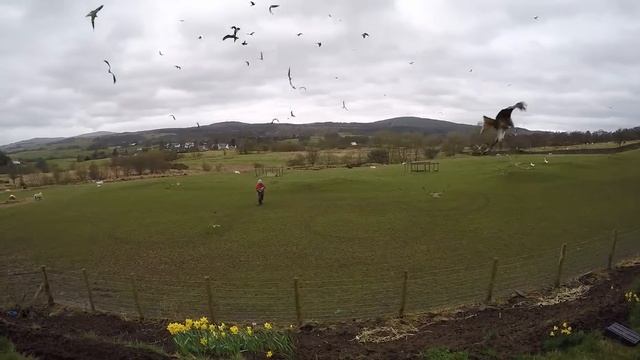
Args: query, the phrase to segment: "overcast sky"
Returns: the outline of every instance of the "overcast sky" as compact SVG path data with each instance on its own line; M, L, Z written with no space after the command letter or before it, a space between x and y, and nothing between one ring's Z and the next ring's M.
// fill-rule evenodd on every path
M532 129L559 130L613 129L640 125L640 1L545 0L531 1L499 0L328 0L255 0L255 7L243 0L171 1L100 0L96 1L0 0L0 144L35 137L69 136L94 131L132 131L165 127L185 127L222 121L267 122L277 116L282 122L303 123L322 121L365 122L410 115L474 124L485 115L494 117L499 109L522 100L530 104L527 113L514 112L515 125ZM239 42L221 40L234 24L241 28ZM102 4L94 30L85 14ZM118 82L114 85L103 59L109 59ZM291 89L286 74L290 66L294 85L308 90ZM269 4L280 4L270 15ZM350 111L342 109L343 99Z

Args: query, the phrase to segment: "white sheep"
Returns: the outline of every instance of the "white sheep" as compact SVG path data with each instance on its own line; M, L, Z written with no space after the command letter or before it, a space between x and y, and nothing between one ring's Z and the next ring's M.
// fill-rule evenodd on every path
M241 174L240 171L236 170L235 169L234 174Z
M38 201L43 199L43 194L44 193L40 192L33 195L34 200Z

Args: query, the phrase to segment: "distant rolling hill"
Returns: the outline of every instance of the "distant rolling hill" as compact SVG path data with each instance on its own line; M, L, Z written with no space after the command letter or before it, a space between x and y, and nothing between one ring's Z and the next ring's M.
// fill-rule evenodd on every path
M31 139L0 147L1 151L14 152L40 148L47 146L60 147L81 144L86 145L87 140L91 140L101 146L112 146L135 142L142 142L151 140L176 141L185 141L207 139L217 139L222 142L228 141L232 138L253 137L266 137L287 138L301 136L321 136L328 133L337 133L368 136L383 131L402 133L443 134L455 132L468 134L479 130L477 126L427 118L413 117L397 117L369 123L347 123L329 122L302 124L278 123L273 124L269 123L254 124L238 122L220 122L198 127L180 128L167 128L134 132L115 133L105 132L98 132L65 138ZM528 133L527 129L518 129L518 133Z
M91 140L98 137L109 135L116 133L105 131L99 131L66 138L65 137L43 138L34 138L0 146L0 150L4 152L11 153L22 151L33 150L56 144L73 142L79 139Z

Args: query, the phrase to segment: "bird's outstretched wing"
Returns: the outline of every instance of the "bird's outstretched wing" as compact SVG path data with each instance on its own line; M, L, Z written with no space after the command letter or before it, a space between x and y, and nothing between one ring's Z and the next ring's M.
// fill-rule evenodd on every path
M269 11L272 15L273 14L272 9L274 9L280 6L278 5L270 5L269 7Z
M91 19L92 29L95 30L95 16L91 16Z
M348 111L348 107L347 109L344 99L342 102L342 108Z
M232 35L228 34L230 35L225 35L222 40L225 41L223 40L230 39L237 39L237 37L233 35Z
M168 115L174 119L172 120L176 120L176 117L172 114Z
M111 72L111 73L113 80L113 84L116 84L116 78L115 74Z
M277 122L279 123L279 120L276 118L273 118L271 122L271 124L275 124L273 123Z
M294 89L295 89L297 88L293 85L292 81L291 72L291 70L289 66L288 73L288 78L290 86Z
M483 116L483 125L480 132L482 134L486 129L493 128L497 128L497 124L496 120L485 116Z
M111 72L111 66L109 62L105 59L106 60L102 60L108 65L108 72Z

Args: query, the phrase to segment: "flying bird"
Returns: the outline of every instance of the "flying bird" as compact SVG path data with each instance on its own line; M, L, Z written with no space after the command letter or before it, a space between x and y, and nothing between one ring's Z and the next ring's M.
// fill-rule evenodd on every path
M250 62L249 61L245 61L246 65L249 66L250 66Z
M241 30L240 28L234 25L234 26L229 27L233 30L234 30L234 34L235 34L240 30Z
M271 122L271 124L275 124L273 123L277 122L279 123L279 120L276 118L273 118Z
M320 42L315 43L319 46L317 47L321 47L322 45L322 43Z
M114 73L112 72L110 63L105 59L104 61L108 66L108 73L112 75L113 80L113 84L117 83L116 82L116 77Z
M176 117L172 114L168 115L174 119L172 120L176 120Z
M412 65L415 63L414 61L410 61L409 64Z
M292 81L291 72L291 70L289 66L288 73L288 78L290 86L294 89L295 89L297 88L293 85Z
M91 19L92 29L96 30L95 29L95 19L97 16L98 12L102 9L104 5L100 5L99 7L89 12L85 17L90 17Z
M222 39L223 41L227 39L232 39L234 40L234 44L239 38L236 35L236 34L231 35L229 34L227 35L225 35Z
M347 109L344 99L342 102L342 109L347 110L348 112L348 107Z
M249 45L248 44L246 41L246 40L241 43L243 46Z
M364 38L363 39L369 36L370 35L366 32L365 32L360 35Z
M199 40L203 39L203 35L199 35L198 38Z
M291 117L296 117L294 114L292 110L290 112Z
M260 60L264 60L263 54L262 50L260 53Z
M250 1L250 6L255 6L255 2L254 1Z
M535 20L539 20L539 16L534 16L533 19Z
M182 68L182 67L178 65L174 65L175 68L179 70L183 69Z
M250 33L247 33L247 35L252 36L255 34L255 31L254 31Z
M197 124L197 128L200 128L200 126L199 122L195 123Z
M164 55L161 50L160 52L159 50L159 55L162 56Z
M280 6L281 5L270 5L269 8L269 12L273 15L272 9L274 9Z
M184 22L186 20L182 19L177 20L180 22Z
M473 71L472 67L470 70L469 68L469 73L473 72Z
M533 167L535 167L535 164L532 162L530 162L530 166Z
M482 134L486 129L493 128L497 130L497 135L496 139L485 152L486 153L492 149L496 144L502 142L509 128L514 128L513 122L511 118L511 114L514 109L518 109L522 111L526 111L527 104L523 102L519 102L514 105L500 110L495 119L483 116L483 125L480 133Z
M302 34L304 33L301 32L297 33L297 35L298 37L304 35Z

